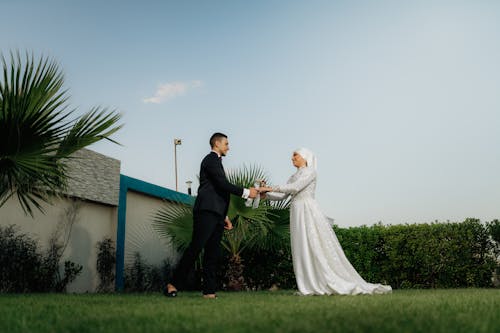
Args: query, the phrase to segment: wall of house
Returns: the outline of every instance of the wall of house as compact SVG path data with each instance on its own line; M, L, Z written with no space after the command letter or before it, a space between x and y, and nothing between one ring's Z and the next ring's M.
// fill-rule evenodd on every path
M25 215L18 201L13 198L0 208L0 226L4 227L14 223L21 233L27 233L33 238L37 239L41 249L47 250L50 239L55 236L58 242L67 244L61 261L70 260L83 266L83 270L73 283L68 286L68 292L95 292L99 284L99 278L96 268L98 250L97 243L105 238L111 238L116 246L117 226L117 207L75 198L64 197L59 199L54 199L52 204L42 204L45 214L35 210L35 216ZM162 265L165 259L175 264L177 258L177 253L168 240L161 238L156 230L152 226L152 215L164 205L173 205L167 201L135 191L127 191L127 203L125 233L125 266L133 264L136 252L140 254L143 262L154 265Z
M35 217L25 215L15 196L0 207L0 226L16 225L21 232L29 234L38 240L41 248L46 249L53 237L66 245L62 261L69 260L83 266L82 272L68 287L68 292L95 292L99 284L99 278L96 268L98 250L96 244L106 238L112 238L117 250L117 277L117 281L123 286L123 267L133 263L136 253L140 254L144 262L154 265L161 265L165 259L173 263L177 260L177 253L167 240L161 238L152 226L152 215L164 205L171 205L173 200L191 204L193 197L132 178L120 174L120 161L87 149L81 149L68 161L70 178L64 196L54 199L51 204L42 203L44 213L34 210Z
M171 245L169 241L160 237L159 233L153 229L152 222L153 215L164 205L172 205L169 202L149 195L134 191L127 191L127 204L125 234L125 266L133 263L136 252L140 254L142 259L149 264L157 265L161 265L164 260L175 261L177 257L177 253Z
M68 185L64 193L64 197L53 199L52 204L42 203L45 213L38 212L34 207L34 218L24 213L15 196L3 205L0 209L0 225L5 226L11 224L17 225L22 232L27 233L38 239L41 247L45 249L56 232L58 241L67 244L62 261L70 260L83 266L83 270L74 282L67 287L69 292L94 292L100 280L96 271L97 249L97 242L109 237L116 242L117 228L117 210L119 198L120 174L120 161L87 149L82 149L73 154L67 161L68 169ZM71 214L76 218L70 218Z
M41 249L45 250L48 248L50 239L55 239L62 244L67 244L61 261L69 260L82 265L83 269L74 282L68 286L68 292L94 292L99 284L99 278L96 270L97 252L97 242L101 241L107 236L115 242L116 236L117 207L75 198L62 198L53 200L52 205L42 204L45 214L35 210L34 218L24 214L16 198L12 198L0 208L0 226L5 227L14 223L20 232L29 234L33 238L37 239Z

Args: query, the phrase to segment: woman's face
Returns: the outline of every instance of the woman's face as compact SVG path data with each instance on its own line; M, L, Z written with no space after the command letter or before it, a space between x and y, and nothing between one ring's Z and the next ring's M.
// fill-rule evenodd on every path
M295 152L294 152L292 156L292 162L295 167L299 168L307 165L307 163L305 159L299 154Z

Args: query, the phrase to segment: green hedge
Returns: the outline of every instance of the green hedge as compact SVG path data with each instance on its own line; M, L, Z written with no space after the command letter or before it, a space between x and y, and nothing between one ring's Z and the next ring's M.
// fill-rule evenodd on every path
M446 288L469 287L492 287L492 273L498 265L495 259L499 252L499 244L493 240L498 232L499 221L495 220L485 224L476 219L468 219L460 223L437 223L394 225L385 226L381 224L347 228L333 227L349 260L365 280L390 284L394 288ZM248 286L252 289L264 289L276 284L283 288L294 287L293 270L288 248L281 253L244 253L245 276Z

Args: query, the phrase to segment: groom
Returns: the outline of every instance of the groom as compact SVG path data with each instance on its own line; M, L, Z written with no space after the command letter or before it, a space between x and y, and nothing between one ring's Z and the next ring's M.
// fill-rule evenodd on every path
M202 160L200 171L200 183L195 203L193 209L193 231L191 243L182 256L165 291L166 297L177 297L177 287L181 288L188 274L200 252L204 248L203 265L203 298L216 298L216 270L220 252L220 243L224 229L231 230L232 224L227 215L231 193L232 194L245 198L255 198L259 192L254 188L245 189L231 184L227 179L222 164L222 156L226 156L229 149L229 144L226 134L216 133L210 137L210 144L212 151Z

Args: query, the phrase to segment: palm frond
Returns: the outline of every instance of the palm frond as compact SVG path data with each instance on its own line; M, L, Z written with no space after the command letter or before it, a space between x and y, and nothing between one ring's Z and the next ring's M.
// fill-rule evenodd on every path
M227 177L230 182L238 186L245 187L250 187L254 186L255 181L263 180L267 180L267 176L263 168L257 165L252 165L248 166L244 164L242 167L235 169L227 171Z
M152 222L153 229L157 231L159 235L167 241L171 241L178 251L181 251L185 250L191 241L193 226L193 221L192 208L184 204L177 202L166 201L158 211L153 215Z
M250 207L246 207L244 199L232 195L228 214L230 218L237 221L236 225L233 231L225 234L223 241L223 246L231 253L238 255L247 248L263 248L268 249L283 246L284 242L289 240L289 233L287 216L281 217L288 212L289 202L270 203L269 201L263 201L258 208L254 209ZM245 166L228 172L228 179L235 184L241 186L246 187L253 186L256 180L261 180L268 181L268 177L262 167L256 166Z
M107 139L115 143L117 143L108 137L123 127L121 125L113 127L120 119L122 117L114 111L111 114L107 109L93 108L92 110L78 119L60 143L58 149L58 155L65 157L69 156L76 151L82 148L92 144L102 139Z
M19 52L15 53L11 52L9 62L3 54L0 57L3 66L2 77L0 81L0 150L0 206L10 197L17 196L24 212L33 215L32 206L41 211L40 201L50 202L49 196L63 190L67 179L67 169L64 160L77 150L103 139L108 139L113 134L122 126L117 124L121 116L115 112L110 112L106 109L95 108L81 117L71 120L70 117L76 110L68 110L67 101L67 91L62 89L64 82L63 73L56 62L42 56L37 63L33 54L26 54L23 61Z
M272 222L268 215L269 206L261 205L255 209L246 206L243 198L232 195L228 211L228 216L233 222L234 229L232 231L225 233L222 242L224 248L234 255L238 255L256 239L258 234L267 234ZM229 178L232 179L234 184L245 187L250 186L245 184L253 183L254 178L258 173L244 167L233 172ZM241 171L242 174L237 173Z
M289 213L288 204L287 208L274 208L269 210L269 213L272 217L272 222L265 234L257 234L257 237L249 246L254 249L270 251L274 251L288 247L289 247L290 242Z

